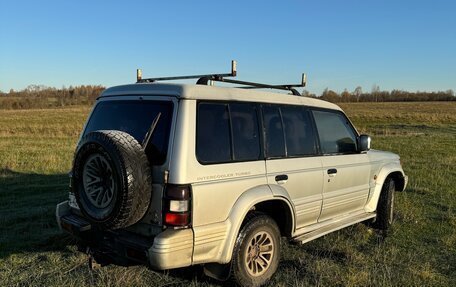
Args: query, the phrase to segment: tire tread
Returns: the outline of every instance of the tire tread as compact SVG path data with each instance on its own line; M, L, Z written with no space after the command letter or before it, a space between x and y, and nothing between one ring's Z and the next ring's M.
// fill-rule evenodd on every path
M107 229L116 229L129 226L139 221L147 211L150 201L152 190L152 179L150 165L144 150L137 140L129 134L121 131L111 130L101 130L89 133L82 138L80 146L78 146L74 164L74 170L77 171L83 163L78 162L78 154L88 148L93 143L102 143L104 149L111 150L116 156L111 160L118 160L120 167L122 180L121 189L120 203L114 215L107 220L102 222L97 222L97 225ZM77 201L79 201L78 190L74 189ZM75 171L76 181L80 179ZM87 213L82 210L85 215L90 217Z

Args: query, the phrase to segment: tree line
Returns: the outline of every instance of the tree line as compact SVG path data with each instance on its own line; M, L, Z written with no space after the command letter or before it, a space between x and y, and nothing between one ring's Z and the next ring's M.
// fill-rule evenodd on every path
M399 90L385 91L380 90L379 86L375 85L370 92L363 92L361 87L358 86L355 90L351 92L345 89L341 94L327 88L323 91L319 98L331 102L399 102L422 101L455 101L456 99L455 94L453 90L441 91L434 92L420 91L412 92ZM309 95L315 97L315 95Z
M86 85L57 88L48 87L40 85L30 85L23 90L17 91L11 90L7 93L0 91L0 109L25 109L40 108L59 107L75 105L92 105L100 94L104 91L105 87L98 85ZM304 96L317 98L331 102L381 102L426 101L455 101L456 97L453 90L430 92L420 91L412 92L399 90L383 91L375 84L370 92L364 92L360 86L353 91L344 90L341 94L327 88L319 95L313 94L305 90L303 92Z
M0 109L27 109L40 108L59 107L75 105L92 105L98 96L106 89L100 85L86 85L65 87L59 88L48 87L40 85L29 85L28 87L20 91L16 91L12 89L7 93L0 92Z

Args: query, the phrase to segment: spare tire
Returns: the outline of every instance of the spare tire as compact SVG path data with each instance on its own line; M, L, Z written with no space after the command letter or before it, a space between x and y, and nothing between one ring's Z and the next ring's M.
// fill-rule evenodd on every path
M145 214L149 205L152 191L151 170L148 160L143 148L135 138L125 132L112 130L99 130L87 134L83 136L76 150L73 166L73 183L72 188L77 202L83 215L93 224L103 229L116 229L129 226L139 221Z

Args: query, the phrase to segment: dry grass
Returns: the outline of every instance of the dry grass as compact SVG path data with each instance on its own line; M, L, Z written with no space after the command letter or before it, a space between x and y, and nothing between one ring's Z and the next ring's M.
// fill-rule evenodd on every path
M401 160L410 179L407 191L396 195L396 219L393 230L386 241L382 241L372 230L361 224L356 225L301 246L284 243L281 264L270 285L277 286L456 286L456 191L453 183L456 178L456 102L440 103L375 103L343 104L344 108L360 131L373 135L373 148L391 150L401 155ZM219 284L203 276L199 267L167 272L156 272L140 266L131 267L109 266L90 272L85 267L85 256L76 251L74 241L57 230L54 218L55 203L65 199L67 191L67 178L65 173L70 169L73 152L77 139L89 110L86 106L61 109L0 111L0 286L9 286L211 286Z

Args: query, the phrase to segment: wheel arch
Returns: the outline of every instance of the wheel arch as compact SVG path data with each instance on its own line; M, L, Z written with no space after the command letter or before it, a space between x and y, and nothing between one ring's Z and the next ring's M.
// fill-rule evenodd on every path
M291 237L293 230L293 215L289 205L283 198L276 198L269 200L260 202L253 206L253 210L260 212L269 216L274 219L278 226L282 236ZM247 214L241 226L244 225L247 217Z
M402 171L394 171L389 174L385 180L388 178L392 178L395 184L395 191L403 191L405 188L405 177Z
M291 236L294 229L294 222L295 222L292 204L286 198L279 196L273 196L268 186L268 191L267 193L263 191L262 196L255 195L255 197L252 197L250 192L246 192L239 198L232 210L228 219L230 226L222 252L221 263L226 263L230 262L238 234L245 223L248 216L249 212L256 211L261 212L268 215L276 221L279 227L282 236ZM279 213L284 211L284 214Z
M384 166L382 168L378 174L377 178L375 182L375 186L371 190L371 194L366 205L365 210L367 212L372 212L376 211L378 202L383 184L389 178L393 178L395 185L395 191L402 191L405 189L407 182L407 178L405 175L399 162L391 163Z

